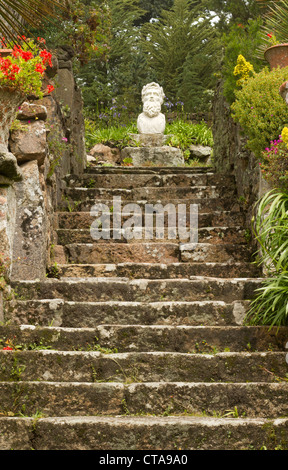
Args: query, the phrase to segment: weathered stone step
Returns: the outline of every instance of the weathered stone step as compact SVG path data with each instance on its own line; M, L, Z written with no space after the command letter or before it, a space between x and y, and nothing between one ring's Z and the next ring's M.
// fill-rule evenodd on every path
M137 174L154 175L177 174L188 174L209 173L213 172L213 168L205 166L193 167L181 166L177 167L173 166L161 167L146 167L148 166L138 167L116 166L112 167L96 166L90 166L85 169L85 174L103 174L107 175L116 174Z
M288 327L268 329L270 327L224 326L190 326L184 325L178 326L148 325L108 325L91 328L44 327L27 325L15 326L0 326L0 347L6 345L7 340L12 342L17 350L51 349L62 351L97 351L105 353L120 352L154 352L158 351L207 354L214 354L218 352L265 351L285 351L288 340Z
M65 190L65 195L70 199L76 201L82 201L104 199L109 199L115 197L121 197L122 200L134 200L134 201L146 199L153 201L154 200L169 200L173 205L173 200L193 198L197 197L198 199L220 198L224 196L227 197L235 197L235 188L211 186L177 187L137 187L132 189L110 188L75 188L67 187Z
M109 243L99 243L82 244L78 243L65 245L65 250L67 262L73 264L101 264L130 263L162 263L167 264L172 263L176 263L180 261L194 263L192 262L221 263L250 262L252 258L252 250L246 245L236 245L232 243L211 244L199 243L192 250L188 244L170 243L161 243L160 241L153 243L113 243L112 241Z
M211 416L228 419L232 417L234 412L237 418L279 418L287 415L288 409L287 400L288 384L284 382L278 383L184 383L171 382L122 384L110 382L106 383L21 382L0 382L0 416L18 416L22 413L27 417L41 413L41 417L87 416L148 415L169 416L176 415L200 417Z
M150 241L164 243L162 242L175 243L180 241L184 242L184 234L189 242L191 236L189 227L186 234L180 233L177 227L171 227L167 228L161 227L157 228L153 227L149 231L149 235L153 236L152 240L145 238L146 234L145 227L132 230L118 229L116 236L112 227L110 230L99 228L95 234L95 229L65 229L56 229L57 239L59 245L64 245L76 243L126 243L146 243ZM197 229L197 235L199 243L205 243L220 244L222 243L247 244L247 237L246 230L241 227L209 227ZM98 240L94 238L98 235L102 237Z
M127 302L119 301L95 302L64 301L58 298L41 300L19 300L6 304L5 320L18 324L27 324L47 326L51 325L56 326L85 328L86 327L94 328L104 324L114 324L125 325L129 324L148 325L204 325L214 325L218 326L233 325L241 325L249 307L249 301L236 301L229 304L222 301L197 301L187 302L183 301L151 302Z
M57 264L56 273L59 278L72 277L126 277L132 279L162 279L189 278L192 276L202 276L226 278L244 277L261 277L261 271L257 265L250 263L237 263L173 263L167 264L145 263L94 264L64 264L66 265ZM53 272L51 272L51 277L53 276Z
M0 381L20 381L99 382L120 382L124 383L141 382L264 382L287 381L288 365L285 360L286 352L255 352L251 353L241 352L226 352L214 354L189 354L170 352L137 352L110 354L105 354L93 351L57 351L49 350L9 351L0 351Z
M288 450L288 422L287 418L269 419L260 418L250 419L241 418L235 419L204 417L140 417L103 417L57 417L34 419L36 418L0 418L2 437L0 444L0 450L32 450L97 450L124 450L158 450L155 458L151 455L146 456L145 464L158 463L159 450L174 450L181 449L185 454L185 450L273 450ZM128 462L127 455L125 463L127 467L131 464L131 456ZM182 452L177 455L181 462Z
M255 290L261 286L262 279L241 279L199 278L195 277L193 280L183 279L177 279L153 280L139 279L135 280L110 278L68 278L64 280L50 279L43 281L15 281L11 283L18 298L22 298L23 300L61 298L64 300L77 301L98 301L105 302L113 300L116 301L140 301L144 302L175 301L199 301L220 300L230 303L236 300L252 300Z
M216 227L227 226L225 227L243 226L245 221L244 213L238 212L223 211L223 212L200 213L198 219L198 228L211 227ZM89 229L95 220L95 216L93 216L88 212L59 212L55 214L55 225L61 229ZM120 214L116 213L115 218L120 221L121 220L121 226L127 219L131 218L131 213L126 215L121 212L121 219L120 218ZM190 212L188 209L186 216L186 225L190 226ZM168 222L168 214L164 213L164 226L167 226ZM145 225L145 213L144 212L142 218L143 228ZM113 222L112 213L110 211L111 217L111 225ZM156 219L156 214L153 218Z
M99 188L114 188L131 189L139 187L179 187L220 185L226 187L235 185L235 178L231 175L225 175L210 173L181 173L163 174L127 173L117 174L97 174L93 175L89 174L79 175L68 175L65 177L65 181L70 187Z
M198 194L197 197L190 197L185 196L185 199L179 199L173 198L172 202L175 206L177 211L177 206L184 203L188 209L190 205L195 204L198 206L198 213L213 213L223 211L239 212L241 209L239 202L233 197L228 197L200 198ZM77 199L73 200L66 195L57 209L61 212L90 212L92 208L95 204L105 204L112 215L113 211L113 197L107 198L94 198L82 200L83 199ZM152 205L161 204L165 208L167 204L171 204L171 199L165 199L160 196L160 199L144 198L138 200L136 199L122 199L123 210L126 204L137 204L142 212L142 214L145 214L145 210L146 204ZM77 195L79 198L80 194Z

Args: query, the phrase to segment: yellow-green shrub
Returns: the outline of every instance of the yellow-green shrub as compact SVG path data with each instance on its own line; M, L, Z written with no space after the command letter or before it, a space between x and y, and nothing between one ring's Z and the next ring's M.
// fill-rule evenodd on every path
M236 101L231 105L233 119L238 122L248 138L247 146L260 159L264 158L262 154L269 145L272 140L278 139L284 126L288 123L288 109L287 105L279 93L279 89L282 83L288 79L288 67L275 69L271 71L266 68L246 81L242 89L236 91Z

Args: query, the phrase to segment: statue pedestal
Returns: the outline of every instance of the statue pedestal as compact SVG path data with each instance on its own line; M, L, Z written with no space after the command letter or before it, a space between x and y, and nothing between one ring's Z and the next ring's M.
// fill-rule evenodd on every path
M184 157L182 151L178 148L172 147L168 145L165 145L168 140L171 136L162 134L130 134L131 138L141 146L137 147L126 147L121 152L121 160L129 158L133 166L184 166Z

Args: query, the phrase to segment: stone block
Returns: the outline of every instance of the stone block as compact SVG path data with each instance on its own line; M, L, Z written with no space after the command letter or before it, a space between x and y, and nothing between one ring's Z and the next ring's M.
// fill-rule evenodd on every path
M8 151L7 147L3 144L0 144L0 177L1 175L0 183L5 185L10 182L22 180L22 174L20 169L17 163L16 157L12 153Z
M10 140L10 148L12 152L16 157L19 164L29 161L34 160L38 162L39 166L43 164L47 153L46 129L45 124L42 120L38 120L26 125L21 126L21 129L12 130Z
M114 164L118 164L121 163L121 157L120 150L116 148L112 148L108 146L106 146L102 144L96 144L90 151L90 156L94 157L98 162L102 162Z
M45 121L47 118L47 110L45 106L33 103L24 102L21 106L17 115L17 119L20 120L32 120L39 119Z
M166 144L168 140L173 135L155 134L130 134L129 137L138 144L141 144L142 146L149 147L161 147Z
M45 278L46 272L46 256L47 244L46 240L47 234L47 221L44 195L42 191L37 160L25 163L22 167L23 175L23 181L19 182L14 185L17 204L16 213L16 219L13 244L13 260L11 272L11 280L17 280L23 279L28 280L41 279Z
M189 148L191 157L194 158L198 159L202 161L204 160L204 161L208 160L211 155L212 151L212 148L208 146L196 145L191 145Z
M131 159L131 163L135 166L184 166L184 157L181 150L177 148L168 146L163 146L161 147L128 147L124 148L121 152L121 160L127 159L127 158Z

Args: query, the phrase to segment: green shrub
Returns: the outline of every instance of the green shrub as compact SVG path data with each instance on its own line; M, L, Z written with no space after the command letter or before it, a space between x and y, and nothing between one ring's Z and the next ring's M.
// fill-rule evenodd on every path
M272 140L278 139L284 126L288 120L287 105L278 92L282 83L287 80L288 72L288 67L275 69L270 71L266 68L248 80L241 90L236 91L236 100L231 106L233 119L238 122L245 133L248 137L247 147L261 160L263 159L263 153Z

